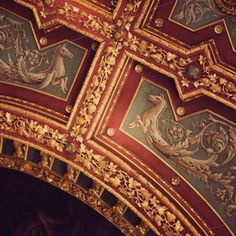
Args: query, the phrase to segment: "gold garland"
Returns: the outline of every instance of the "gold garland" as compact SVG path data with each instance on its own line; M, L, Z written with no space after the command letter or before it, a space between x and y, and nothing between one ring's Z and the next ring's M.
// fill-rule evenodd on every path
M138 181L124 170L120 169L117 164L107 159L103 156L95 153L92 149L88 150L84 144L81 144L79 148L76 151L76 156L75 161L82 163L84 167L91 171L101 178L106 182L110 184L114 187L118 189L121 194L125 195L125 197L131 201L137 206L143 210L147 216L151 218L156 224L158 227L162 228L166 235L174 235L178 236L183 235L184 228L179 218L169 209L170 207L163 204L161 198L159 198L147 189ZM200 235L193 227L192 230L195 235ZM186 235L190 235L187 232Z
M0 111L0 130L17 134L25 138L34 140L49 147L57 150L58 151L62 152L66 144L67 136L69 135L59 133L59 131L52 128L47 125L42 125L38 124L38 122L33 120L21 117L19 117L16 115L8 112L2 111Z

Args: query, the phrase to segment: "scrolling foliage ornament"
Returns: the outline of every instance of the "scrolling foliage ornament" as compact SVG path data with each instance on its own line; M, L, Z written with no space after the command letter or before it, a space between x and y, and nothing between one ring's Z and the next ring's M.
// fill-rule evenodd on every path
M121 50L124 46L122 29L130 30L130 23L134 20L134 15L140 7L141 1L134 0L132 5L129 3L127 4L123 14L118 22L117 26L120 30L113 30L112 34L113 38L110 44L105 48L104 53L99 64L96 74L93 76L91 84L87 92L86 93L82 108L80 110L79 115L76 119L75 125L74 125L70 134L76 141L82 142L83 140L82 136L87 132L88 128L87 128L91 122L92 116L96 110L106 86L107 82L111 75ZM94 26L97 25L99 30L101 21L92 23L89 18L84 24L87 27L94 29ZM104 27L104 28L106 32L107 27Z
M109 79L113 69L116 62L116 59L122 47L121 42L115 42L105 48L105 53L102 57L97 72L93 77L90 86L86 92L85 98L79 112L79 116L76 117L76 121L74 125L70 134L76 141L82 142L83 140L82 136L88 131L88 127L91 122L93 115L96 110L106 86L108 79Z
M16 158L8 157L0 157L0 166L20 171L26 173L49 183L63 190L79 199L98 212L115 225L126 235L133 236L136 232L134 228L131 224L127 224L126 220L122 216L122 208L126 208L126 206L119 203L115 206L115 209L111 208L106 204L99 198L101 190L104 190L99 184L95 183L93 187L88 191L80 187L74 183L78 171L71 166L67 166L67 172L64 177L60 177L51 171L48 166L41 163L38 165L31 163L29 163L24 160L23 161L25 152L21 151L27 147L19 142L14 142L14 146L17 147L14 156ZM44 152L40 154L45 156Z
M235 189L236 175L236 167L235 162L230 162L236 157L236 129L235 127L217 119L210 115L209 118L193 121L191 128L187 128L181 124L172 120L160 120L163 113L167 108L167 101L161 96L154 95L150 94L147 99L152 102L153 106L142 113L129 125L129 128L141 128L144 134L147 142L150 147L152 146L173 162L184 169L188 174L204 182L212 194L219 198L219 199L226 208L226 212L230 217L236 209L236 193ZM152 122L148 124L147 115L152 114L151 118ZM164 129L163 134L160 130L161 122ZM205 159L198 159L203 156Z
M29 119L21 117L19 117L9 112L0 111L0 130L3 130L7 132L15 133L25 138L35 140L38 142L56 150L62 152L67 142L67 136L69 135L59 133L59 131L52 128L47 125L41 125L36 121Z
M185 232L186 230L180 220L172 210L170 210L168 206L163 203L164 196L159 192L158 197L154 195L148 190L138 181L127 172L121 169L118 165L99 154L94 153L92 149L87 149L85 145L81 144L79 148L75 151L77 152L75 161L82 163L86 168L96 174L100 178L104 179L105 183L110 184L114 187L118 189L120 193L128 199L133 201L138 207L142 208L145 213L160 227L161 227L166 235L184 235L189 236L190 234ZM193 228L193 233L198 234Z

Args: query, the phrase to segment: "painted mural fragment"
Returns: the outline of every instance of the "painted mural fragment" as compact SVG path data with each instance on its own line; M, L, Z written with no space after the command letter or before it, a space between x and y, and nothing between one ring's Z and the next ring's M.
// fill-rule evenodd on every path
M0 80L17 85L21 85L48 93L54 96L62 97L66 97L76 75L85 53L85 50L69 42L64 42L53 46L44 50L40 50L37 45L37 43L31 28L28 22L14 15L7 11L0 9Z
M180 121L176 121L166 92L162 89L157 87L147 80L142 80L136 95L130 107L127 115L121 127L123 131L143 145L163 160L169 164L193 185L213 206L228 223L235 229L236 225L235 219L236 211L236 126L215 115L208 111L203 111L199 113Z
M220 20L224 20L226 24L228 34L230 38L230 42L235 51L236 49L236 29L235 25L236 21L236 17L232 15L226 13L219 8L217 6L214 0L178 0L175 5L170 17L171 20L181 25L182 26L191 30L199 30L203 28L207 27L213 24L217 24Z

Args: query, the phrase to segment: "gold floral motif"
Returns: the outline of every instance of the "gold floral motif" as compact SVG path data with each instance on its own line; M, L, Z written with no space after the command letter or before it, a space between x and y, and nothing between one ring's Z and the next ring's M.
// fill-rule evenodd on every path
M43 1L47 6L51 7L55 6L54 5L55 0L45 0Z
M202 67L203 72L199 78L198 76L195 80L190 80L186 78L181 81L183 87L188 87L192 85L196 88L204 88L208 90L214 94L223 96L232 101L232 102L236 102L236 86L235 81L224 78L211 71L211 69L207 64L207 60L205 56L200 55L198 59L199 63Z
M84 28L87 29L91 29L92 31L96 31L105 36L108 38L112 38L114 30L115 30L115 26L104 21L101 21L99 17L92 15L94 14L89 14L76 6L72 5L67 2L65 2L63 6L59 7L57 11L59 15L65 16L64 17L68 20L73 20L81 23Z
M67 2L66 1L62 7L59 7L58 11L59 15L61 15L65 16L66 19L70 19L71 20L76 18L77 17L79 12L80 12L79 8L73 6Z
M83 140L82 136L87 132L87 126L91 123L92 117L102 96L103 91L105 90L106 84L114 68L115 62L116 64L116 59L122 47L121 43L117 42L113 42L113 43L107 46L104 51L105 52L101 59L97 73L93 76L91 84L86 93L82 108L80 110L79 115L76 119L75 125L74 125L70 134L76 141L82 142Z
M127 3L123 13L119 19L116 24L122 30L130 31L131 24L133 21L135 16L134 16L135 14L138 10L142 2L143 1L137 0L132 0Z
M41 125L36 122L36 121L21 117L19 117L15 115L8 112L0 111L0 130L3 130L7 132L16 133L21 136L26 138L35 140L40 143L45 145L58 151L62 151L64 148L66 143L67 135L65 134L60 134L58 130L53 129L47 125Z
M101 21L98 17L91 14L88 15L86 12L82 12L80 13L81 19L80 17L79 21L85 29L92 29L92 31L97 31L104 36L105 36L110 39L112 38L115 30L115 25L109 24L107 22L103 21Z
M116 164L111 161L106 159L104 156L97 154L92 150L88 150L84 144L81 144L77 151L76 157L75 161L82 163L87 169L93 172L101 178L103 178L105 183L106 182L113 185L112 186L118 189L120 193L124 195L129 199L133 201L138 207L142 208L145 213L152 219L153 219L157 226L162 228L166 234L178 235L182 235L184 228L182 224L178 218L168 208L168 207L162 204L160 199L153 195L150 191L143 187L141 183L139 182L133 177L126 172L119 168Z
M76 141L83 142L83 136L87 131L87 127L91 122L92 118L92 114L95 112L106 86L106 84L113 70L118 56L120 52L123 47L123 36L120 32L122 31L120 30L115 31L115 26L108 27L108 25L99 21L97 17L93 16L89 16L86 14L82 13L80 14L88 19L82 21L84 28L91 28L95 30L100 30L102 34L103 34L110 38L114 35L114 39L112 39L111 43L105 48L104 53L101 59L97 72L97 74L93 76L91 85L86 93L85 98L83 102L83 106L80 110L79 116L78 116L70 134ZM130 24L134 19L133 15L138 9L140 7L141 1L134 0L128 3L125 8L124 13L117 22L116 26L120 29L130 30Z
M140 54L144 56L152 59L157 63L162 64L160 65L165 66L171 70L175 72L182 78L184 78L184 73L186 69L186 66L190 64L192 62L191 58L184 58L180 57L175 54L165 50L153 44L143 40L134 35L130 32L129 31L127 41L123 44L129 47L129 49L135 52L139 52Z
M40 16L45 19L50 15L53 14L55 14L54 10L52 13L51 10L54 6L54 4L55 0L40 0L36 3L40 10Z

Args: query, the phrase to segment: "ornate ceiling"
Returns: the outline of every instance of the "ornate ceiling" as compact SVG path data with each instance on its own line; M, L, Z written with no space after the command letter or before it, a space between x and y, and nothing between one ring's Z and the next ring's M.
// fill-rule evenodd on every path
M88 0L19 0L11 1L3 0L0 4L0 106L1 166L21 171L44 180L73 195L96 210L115 225L126 235L233 235L236 230L236 162L235 158L236 150L236 75L235 52L236 48L235 1L207 0L155 0L132 0L126 1Z

